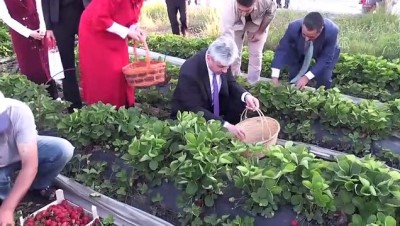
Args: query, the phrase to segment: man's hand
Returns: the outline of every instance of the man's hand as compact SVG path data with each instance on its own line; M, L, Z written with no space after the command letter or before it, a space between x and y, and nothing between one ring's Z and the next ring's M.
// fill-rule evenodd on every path
M9 226L9 225L13 226L15 225L14 218L14 212L12 211L7 210L3 210L1 206L0 208L0 226Z
M54 49L56 46L56 39L52 30L48 30L47 32L46 30L46 39L49 49Z
M279 78L273 77L272 78L272 84L275 86L279 86L280 84Z
M303 76L297 81L296 86L298 89L303 90L307 84L308 84L309 80L307 76Z
M249 35L248 39L250 40L248 41L255 42L256 42L260 40L262 35L263 35L263 33L258 31L256 32L255 32Z
M44 36L40 31L41 30L33 30L30 34L29 36L37 40L42 40Z
M250 94L248 94L245 96L246 108L253 111L259 110L259 100Z
M229 132L233 134L237 139L242 140L245 138L245 133L239 128L238 127L227 122L225 124L225 128L227 128Z

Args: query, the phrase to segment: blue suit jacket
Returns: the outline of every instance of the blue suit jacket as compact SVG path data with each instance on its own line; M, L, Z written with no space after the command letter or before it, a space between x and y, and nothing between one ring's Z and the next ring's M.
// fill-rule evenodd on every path
M338 44L338 38L339 28L332 20L324 18L324 27L319 37L313 41L314 50L313 53L313 58L316 59L316 64L311 68L311 72L316 76L317 76L326 71L324 70L333 70L338 59L340 51ZM274 58L272 62L272 68L282 69L285 65L298 64L303 62L299 60L304 58L304 51L305 39L302 35L302 30L303 18L290 23L284 35L280 41L277 48L276 47Z

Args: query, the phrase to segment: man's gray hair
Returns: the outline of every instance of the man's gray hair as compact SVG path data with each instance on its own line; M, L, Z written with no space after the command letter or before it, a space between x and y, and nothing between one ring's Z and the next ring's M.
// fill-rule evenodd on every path
M222 65L226 66L230 66L239 56L238 55L238 49L236 44L232 37L227 35L224 35L214 40L208 48L207 54L208 54L216 61Z

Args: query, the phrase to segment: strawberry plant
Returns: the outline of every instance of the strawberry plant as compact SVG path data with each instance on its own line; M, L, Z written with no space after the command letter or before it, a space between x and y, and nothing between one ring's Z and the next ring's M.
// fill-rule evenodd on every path
M30 81L23 75L13 75L3 74L0 77L0 89L6 97L17 99L22 101L26 103L30 107L35 118L36 124L39 129L45 129L54 128L57 123L62 116L62 112L69 106L68 102L62 102L56 101L49 97L48 93L45 85L38 85Z
M223 130L220 122L215 121L207 122L204 118L192 113L184 112L177 115L177 123L172 125L170 129L178 145L172 154L173 160L159 171L160 174L172 179L184 192L180 198L179 206L184 207L188 207L185 212L193 213L197 212L199 207L205 206L210 207L214 205L214 199L222 192L222 188L226 187L228 179L231 178L233 166L237 164L241 153L247 150L246 145L237 141L232 140L231 136Z
M72 206L67 200L63 200L60 204L50 206L50 207L45 210L38 213L34 216L28 217L24 223L24 225L29 226L42 226L40 225L47 226L85 226L93 220L91 216L87 215L83 209L84 208ZM95 225L100 225L100 221L97 218L92 225L97 226Z

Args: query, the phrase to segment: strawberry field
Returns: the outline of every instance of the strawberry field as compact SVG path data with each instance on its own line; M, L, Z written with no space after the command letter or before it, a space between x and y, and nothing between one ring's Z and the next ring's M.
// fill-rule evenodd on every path
M355 55L343 54L335 70L335 89L327 90L322 89L301 91L287 85L275 87L265 81L250 87L242 77L237 79L261 100L264 114L279 120L281 127L280 140L286 141L267 150L261 145L244 144L232 138L218 122L207 122L199 115L185 112L180 114L177 120L169 120L169 104L179 71L179 65L168 64L167 72L172 78L168 85L137 90L137 108L115 110L112 106L101 104L88 106L71 114L66 111L67 103L54 101L48 96L44 87L32 83L20 75L3 73L0 79L0 88L6 96L27 102L33 111L40 133L61 136L71 141L77 148L73 159L64 171L64 175L100 193L156 216L173 225L357 225L395 225L400 219L400 155L399 124L400 113L399 84L400 70L399 60L388 60L367 55ZM184 59L189 57L210 43L210 39L181 38L167 35L149 37L149 46L152 51ZM308 144L334 150L340 155L323 156L311 151ZM273 52L264 53L263 76L269 77ZM244 158L241 153L249 150L255 152L265 152L266 157L262 159ZM247 53L244 52L243 71L247 68ZM347 98L344 94L359 98ZM304 145L293 143L303 141Z

